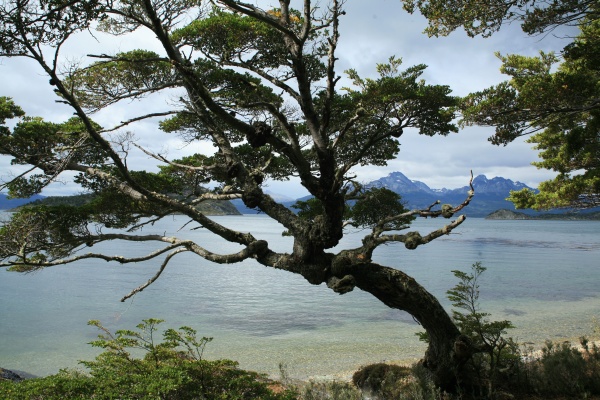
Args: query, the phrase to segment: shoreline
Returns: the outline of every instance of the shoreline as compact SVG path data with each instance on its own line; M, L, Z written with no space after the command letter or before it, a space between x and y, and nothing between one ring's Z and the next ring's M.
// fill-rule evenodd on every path
M317 374L300 377L288 375L287 365L283 362L283 375L288 379L304 382L326 382L331 381L350 382L354 373L361 368L367 365L378 363L377 362L363 364L353 369L345 369L323 374ZM521 357L524 361L529 362L539 360L542 356L545 343L549 341L557 345L568 342L571 347L583 353L583 347L580 342L580 338L571 337L553 340L547 340L543 343L521 342L520 347L522 352ZM41 376L35 375L22 370L5 368L0 366L0 380L9 380L18 382L22 380L29 379L43 378L54 375L59 372ZM411 367L420 360L419 359L412 359L383 360L379 362L382 363L407 367ZM590 349L594 346L600 348L600 334L596 331L593 337L586 337L588 340L588 345ZM282 374L272 374L266 373L269 378L275 380L282 380ZM251 368L244 368L241 365L239 369L252 370ZM79 368L65 368L70 369L80 370ZM65 369L62 366L59 370ZM525 348L526 345L531 347Z

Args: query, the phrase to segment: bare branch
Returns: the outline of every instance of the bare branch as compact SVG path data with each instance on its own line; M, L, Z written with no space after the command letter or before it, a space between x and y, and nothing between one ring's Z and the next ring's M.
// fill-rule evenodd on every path
M290 29L282 24L280 20L274 16L255 6L250 4L232 0L217 0L217 2L222 4L233 10L237 11L243 14L250 16L267 24L282 32L283 33L297 44L301 44L301 39Z
M149 156L157 160L165 163L172 166L184 169L191 171L209 171L215 168L215 166L194 166L176 163L169 160L163 156L159 154L153 153L139 145L137 143L133 143L133 145Z
M165 269L170 260L176 255L183 252L188 251L188 250L184 248L180 248L167 255L161 266L155 275L145 283L136 288L126 295L119 300L123 302L129 298L133 297L136 294L142 291L156 281L160 276Z
M24 261L4 261L0 263L0 267L22 267L27 270L32 270L39 269L61 265L70 264L81 260L90 259L100 259L109 262L117 262L121 264L134 263L145 261L155 258L166 252L181 246L185 243L178 242L154 251L143 256L137 257L110 256L100 253L89 253L78 255L72 257L43 262L33 262L28 260ZM132 240L130 239L124 239L125 235L121 235L119 239L128 240ZM133 236L128 237L132 238Z
M37 166L33 166L33 167L20 174L9 181L0 185L0 190L2 190L4 189L13 182L20 178L21 178L27 175L31 172L38 168Z
M345 135L352 126L360 119L364 112L364 109L360 108L356 111L356 112L354 116L347 121L343 128L339 132L337 137L333 143L331 147L335 149L340 141L342 141Z
M465 215L461 215L457 219L437 230L433 231L423 237L416 231L405 234L383 235L375 239L378 245L388 242L402 242L408 250L415 250L418 246L426 244L444 235L448 235L457 227L463 223L466 219Z
M112 128L103 130L102 132L112 132L138 121L156 117L160 117L165 116L177 114L180 111L168 111L164 112L151 113L134 118L125 121L120 121L122 123Z
M332 8L332 22L333 26L331 35L328 39L329 48L328 53L327 78L326 98L322 113L322 121L321 130L324 134L328 130L331 116L331 109L335 91L335 86L341 77L336 77L335 70L335 64L337 59L335 55L339 37L339 21L341 6L338 0L334 0ZM354 122L353 117L347 124L351 126ZM310 20L309 16L304 15L306 20ZM337 139L343 134L341 132ZM338 139L333 145L334 148Z
M242 193L232 193L222 194L212 193L208 192L203 194L189 204L197 204L209 200L216 200L220 201L233 200L238 199L242 197Z
M469 204L475 194L474 188L472 184L473 180L473 173L471 170L471 176L469 184L470 188L464 201L460 204L453 207L450 205L443 205L440 210L432 210L433 207L441 203L439 200L435 202L427 208L412 210L402 214L385 219L380 223L384 225L395 220L413 216L436 218L440 216L447 218L451 218L456 213L461 210Z
M105 181L113 183L121 192L129 196L134 199L143 200L147 198L146 195L141 193L132 187L127 183L118 180L110 174L99 169L87 166L80 165L74 164L69 164L69 169L82 172L90 176L94 176L99 178Z

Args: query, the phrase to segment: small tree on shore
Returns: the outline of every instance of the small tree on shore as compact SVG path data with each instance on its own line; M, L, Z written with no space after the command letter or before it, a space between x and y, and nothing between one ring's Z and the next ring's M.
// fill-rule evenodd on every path
M451 389L464 359L453 349L460 332L440 303L412 278L398 269L373 263L372 254L379 245L397 243L411 250L450 233L466 219L455 215L470 202L474 192L468 191L462 204L436 204L421 210L406 210L395 193L364 187L353 179L351 168L363 165L384 165L399 154L399 138L410 129L426 136L445 135L458 129L453 123L457 101L447 86L430 85L421 80L424 64L401 69L401 60L394 57L377 66L378 79L364 79L353 69L346 72L352 86L340 91L336 55L344 1L334 0L316 6L309 0L294 10L289 1L281 0L278 8L266 10L246 3L229 0L212 1L209 8L201 0L45 1L13 0L0 5L0 49L2 57L24 57L36 62L47 75L59 101L72 109L75 117L60 124L26 116L9 98L0 98L0 153L31 169L6 184L12 196L25 197L36 193L66 173L75 173L74 181L95 195L94 200L80 207L32 207L21 210L0 229L0 258L3 266L24 271L95 258L126 263L163 257L156 276L124 297L131 297L156 280L174 257L187 251L215 263L236 263L250 258L265 266L302 275L310 284L325 284L340 295L357 288L367 291L390 307L410 312L429 334L429 347L423 359L438 385ZM220 225L194 207L204 201L239 199L249 208L257 209L280 223L293 238L291 253L275 252L264 239ZM86 31L95 29L118 36L145 29L156 39L161 51L143 49L91 56L92 63L65 65L59 57L64 44ZM242 247L237 253L223 254L212 253L197 242L172 236L142 234L138 228L173 214L184 214L192 223ZM138 122L158 120L165 134L177 134L188 143L211 142L215 151L174 160L136 143L133 133ZM132 117L117 126L101 127L92 120L92 113L166 91L172 94L164 109ZM294 175L315 199L301 205L299 215L274 201L263 189L265 180L283 180ZM138 259L92 252L92 245L116 240L155 243L156 250ZM130 169L127 157L136 148L160 163L159 173ZM367 230L360 246L334 252L348 224ZM408 230L414 217L446 217L449 222L426 234ZM212 192L202 188L209 180L217 185ZM13 127L6 125L8 119L17 119ZM121 228L118 234L104 228Z

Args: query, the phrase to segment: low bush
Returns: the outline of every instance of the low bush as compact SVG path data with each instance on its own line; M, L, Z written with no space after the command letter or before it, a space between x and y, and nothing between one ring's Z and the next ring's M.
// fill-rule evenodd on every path
M94 360L82 362L88 369L87 373L65 370L48 377L17 382L0 381L0 392L3 400L106 399L159 399L163 400L210 399L229 399L242 400L249 399L281 400L296 399L296 392L284 389L281 393L274 393L269 387L270 382L264 375L239 369L236 362L229 360L208 361L202 358L203 351L210 338L197 339L195 330L185 326L178 330L168 329L163 333L163 342L156 343L157 326L162 320L149 319L138 325L136 331L126 330L117 331L114 335L96 321L90 322L102 331L98 340L90 343L105 350ZM130 352L135 349L142 351L143 356L137 359Z
M355 385L363 390L389 397L393 395L399 385L399 381L410 376L411 372L410 368L391 364L381 363L377 363L363 367L354 373L352 380Z
M363 398L362 392L351 384L347 382L333 381L310 381L299 389L300 394L299 398L303 400L362 400Z
M536 393L549 397L556 396L569 396L575 398L588 398L592 396L600 396L600 350L596 344L591 345L586 338L580 338L581 348L573 347L570 342L554 343L548 341L543 349L540 357L534 359L527 364L528 376L531 389Z

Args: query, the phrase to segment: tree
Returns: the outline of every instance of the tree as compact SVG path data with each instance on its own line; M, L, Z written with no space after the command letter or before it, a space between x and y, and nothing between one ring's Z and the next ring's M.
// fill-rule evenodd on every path
M527 142L534 143L542 161L532 163L538 167L552 170L558 173L555 179L540 183L538 194L528 189L512 192L509 198L518 208L531 208L541 210L564 207L589 208L600 206L600 84L600 7L597 1L586 0L539 2L528 0L511 1L503 0L481 3L462 1L405 1L406 8L413 11L417 6L429 20L428 34L447 34L462 25L470 36L480 34L487 36L500 29L503 22L519 20L525 33L537 34L549 31L559 26L577 25L580 34L562 50L561 56L542 52L536 57L496 54L502 62L501 71L512 79L492 87L469 95L461 101L462 125L495 126L495 134L488 140L497 145L506 145L518 137L532 134Z
M577 25L586 18L598 19L599 12L596 0L556 0L545 2L533 0L492 0L484 2L480 2L469 0L403 0L404 7L408 12L413 13L418 9L428 21L429 25L425 31L430 36L447 35L461 26L470 37L480 35L487 37L500 30L505 23L520 22L523 31L529 34L543 33L560 26Z
M453 122L457 100L446 86L426 84L421 78L424 64L401 70L401 60L394 57L376 67L380 77L367 80L351 70L346 72L353 85L340 91L336 52L344 1L333 0L318 7L305 0L301 10L291 9L289 1L279 1L280 8L266 10L238 1L220 0L207 7L200 0L42 1L6 1L0 9L0 45L4 57L26 57L40 64L61 102L73 109L75 116L64 124L27 117L8 97L1 100L3 122L16 117L14 127L2 126L0 151L15 162L32 168L6 184L12 196L30 196L67 172L76 173L75 182L95 195L94 200L79 207L29 207L18 212L0 231L0 258L3 266L24 271L94 258L123 263L158 258L163 260L154 278L122 298L133 296L155 281L173 258L185 251L219 264L252 259L265 266L300 274L311 284L324 284L341 295L356 288L368 291L388 306L410 312L426 329L431 340L424 361L440 386L451 388L464 360L453 351L459 330L438 301L410 276L372 261L373 251L382 244L401 243L410 250L450 233L466 219L462 215L426 235L407 230L414 216L451 218L472 200L472 189L462 204L438 206L438 202L423 210L406 210L398 197L385 190L366 188L353 178L351 169L358 165L383 165L399 153L398 139L409 127L428 137L458 131ZM210 199L238 199L278 221L294 239L291 254L273 252L268 243L250 233L233 231L209 218L194 206ZM149 30L161 46L160 52L142 49L114 54L97 54L85 65L62 64L59 55L64 43L91 28L121 36L139 29ZM186 142L211 142L217 151L173 160L136 144L134 135L126 132L138 122L159 119L162 131L180 135ZM168 236L140 234L138 228L174 213L185 215L193 223L243 248L235 254L215 254L196 242ZM90 118L93 112L163 92L176 93L177 102L166 102L164 111L142 114L113 127L101 127ZM261 187L266 179L283 180L295 175L314 198L297 214L274 201ZM129 258L84 251L96 244L114 240L155 242L157 249L144 257ZM128 168L128 156L135 146L161 164L158 174ZM346 225L368 229L360 247L331 252L343 236ZM209 192L201 186L216 181L216 188ZM123 229L122 233L105 233L105 227ZM366 202L387 204L374 211Z

